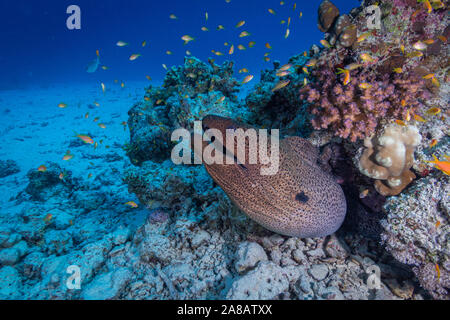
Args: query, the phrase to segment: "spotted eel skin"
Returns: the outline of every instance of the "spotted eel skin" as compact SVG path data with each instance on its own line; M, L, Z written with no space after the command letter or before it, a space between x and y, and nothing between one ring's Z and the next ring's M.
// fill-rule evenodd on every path
M306 140L299 137L289 137L280 141L280 159L278 172L274 175L260 175L261 164L212 164L204 164L207 171L214 180L225 192L236 205L252 219L269 230L283 235L304 238L323 237L335 232L342 225L346 212L346 202L344 194L341 188L332 177L321 169L316 162L318 157L318 150ZM241 128L245 130L251 127L240 124L228 118L209 115L202 120L203 130L216 129L221 131L225 142L226 130ZM203 142L202 151L207 145L211 142ZM248 152L248 140L245 147ZM268 150L270 150L270 139Z

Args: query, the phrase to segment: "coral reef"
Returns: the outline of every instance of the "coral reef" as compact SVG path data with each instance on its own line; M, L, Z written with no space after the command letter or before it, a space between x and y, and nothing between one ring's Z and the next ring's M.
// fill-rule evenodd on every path
M416 177L410 169L413 165L415 148L421 143L421 137L417 128L412 126L404 127L394 124L385 128L379 136L365 139L364 144L366 148L359 161L359 167L361 172L367 176L377 180L375 182L375 187L378 192L384 196L390 196L397 195Z
M328 129L336 135L354 142L372 135L377 129L381 129L387 122L395 120L409 121L414 114L424 115L426 102L433 95L439 95L442 90L441 84L448 75L448 46L441 45L448 30L448 16L445 8L436 8L429 13L424 9L422 4L405 1L382 1L379 7L382 13L382 30L368 30L367 19L363 6L353 10L348 17L344 15L337 18L338 12L329 1L324 1L320 8L331 8L327 18L319 17L319 29L328 31L326 47L318 53L313 55L309 65L314 69L311 73L313 77L312 82L304 89L302 97L312 104L310 111L315 115L312 122L315 129ZM337 36L331 31L343 29L337 25L356 26L359 37L353 45L347 47L338 41L334 43ZM336 28L331 28L333 20ZM342 73L341 77L335 74Z
M311 133L311 128L309 124L310 118L307 108L301 102L299 90L303 87L305 80L307 76L303 70L308 60L307 56L301 54L291 57L286 65L291 67L286 72L280 71L281 67L279 62L275 61L274 66L272 70L262 70L260 81L248 95L245 100L246 105L250 113L248 121L252 124L266 128L279 128L282 134L306 137ZM279 81L289 81L289 84L280 90L272 91Z
M409 114L416 112L421 106L420 99L426 98L426 92L422 89L423 81L419 79L415 79L408 76L371 73L362 67L352 71L348 71L351 78L349 84L343 85L333 69L327 66L319 67L311 73L318 80L317 84L311 84L302 91L308 94L304 96L311 105L311 113L315 116L312 122L314 129L329 129L339 136L354 142L358 139L363 139L374 134L376 129L385 121L391 119L407 119ZM367 86L362 88L363 83Z
M399 261L411 266L421 285L437 299L449 299L450 277L450 245L448 236L450 231L448 222L450 217L449 199L450 189L449 178L442 173L437 174L417 181L405 192L398 197L390 197L385 206L387 216L382 222L383 229L382 238L388 251Z
M224 62L222 66L216 65L212 59L207 64L194 57L186 57L183 66L172 67L168 72L161 88L148 87L143 101L139 102L130 109L128 124L130 131L130 142L126 147L127 154L130 158L133 164L139 165L148 160L163 162L168 156L173 145L170 139L171 132L177 128L192 129L193 121L202 119L204 115L212 113L217 115L230 116L234 114L240 114L242 118L246 118L246 110L239 106L236 94L239 84L233 77L233 62Z
M20 172L20 170L16 162L12 160L0 160L0 178L3 178L14 174Z
M36 169L31 169L27 174L29 181L29 183L25 190L32 198L36 200L45 201L56 195L62 194L69 195L72 185L71 172L65 171L57 164L51 161L47 166L45 171L40 171Z

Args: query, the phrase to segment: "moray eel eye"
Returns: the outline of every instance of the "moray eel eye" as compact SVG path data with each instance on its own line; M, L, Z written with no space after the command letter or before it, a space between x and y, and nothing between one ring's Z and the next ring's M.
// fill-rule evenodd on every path
M309 198L302 190L302 192L297 194L295 198L295 200L296 200L302 203L306 203L309 199Z

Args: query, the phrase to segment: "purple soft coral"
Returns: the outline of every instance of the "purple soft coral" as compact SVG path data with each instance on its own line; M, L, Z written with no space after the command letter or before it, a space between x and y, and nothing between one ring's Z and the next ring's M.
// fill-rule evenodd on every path
M311 113L315 116L312 122L315 129L332 129L339 137L348 138L353 142L358 139L362 139L373 134L378 124L381 119L405 119L408 113L414 113L421 105L420 100L427 97L426 91L422 89L424 85L423 80L414 78L413 76L396 74L385 74L381 77L363 68L356 69L350 72L350 81L347 85L343 85L341 80L329 66L323 66L313 72L313 75L321 85L310 84L303 89L304 97L311 105ZM363 89L361 84L366 84Z

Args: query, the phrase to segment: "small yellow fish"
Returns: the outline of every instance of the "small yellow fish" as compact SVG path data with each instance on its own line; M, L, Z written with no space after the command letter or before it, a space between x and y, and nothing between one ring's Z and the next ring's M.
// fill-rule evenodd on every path
M102 123L101 123L97 125L99 126L99 127L103 129L106 129L106 125Z
M207 22L209 17L208 12L205 12L205 21Z
M146 76L147 80L151 81L153 79L148 75Z
M438 264L435 264L435 268L437 273L437 279L439 279L441 275L440 269Z
M226 28L222 25L219 25L217 28L217 30L223 30Z
M299 14L299 18L302 18L303 14L303 12L300 12Z
M65 154L62 160L67 161L71 160L74 156L72 154L68 153L66 154Z
M208 32L210 30L208 28L204 27L202 27L201 30L205 32Z
M246 76L242 82L242 84L245 84L249 82L253 79L254 76L253 75L249 75L247 76Z
M271 45L268 43L266 43L265 46L267 49L272 49Z
M265 62L269 62L270 61L270 57L266 57L268 56L264 57L263 59Z
M40 165L42 166L39 166L37 170L40 172L46 172L47 171L47 167L44 165Z
M435 77L433 77L432 80L433 85L437 86L435 87L440 87L440 84L437 78Z
M125 85L122 81L121 86L122 89L123 87L124 89Z
M426 45L430 45L434 43L435 41L432 39L428 39L423 41Z
M242 27L245 23L245 21L241 21L237 23L236 28Z
M52 219L53 218L52 214L48 213L44 218L45 219L43 219L45 223L49 223Z
M443 42L446 43L447 42L447 38L445 36L441 35L437 37Z
M88 144L92 144L94 143L92 138L86 135L82 135L79 134L75 136L77 137L83 141L84 143Z
M374 60L369 54L365 53L364 53L360 55L361 60L363 60L365 62L373 62Z
M422 117L420 115L414 114L414 120L418 121L419 122L426 122L426 120Z
M305 67L303 67L302 70L305 74L309 74L309 72L307 68Z
M368 89L372 88L372 85L368 83L360 83L359 86L361 89Z
M430 115L434 115L432 116L439 114L441 111L441 109L436 107L433 107L426 111L426 114Z
M402 46L401 44L400 49L403 55L405 52L405 48L403 44Z
M186 55L191 55L191 52L188 50L186 50Z
M248 36L250 36L250 33L246 31L242 31L244 32L241 32L239 36L240 38Z
M433 9L429 1L430 0L424 0L423 2L426 9L428 13L431 13Z
M276 73L276 76L281 77L283 77L288 75L291 73L288 71L281 71L280 73L280 71Z
M274 10L272 9L268 9L269 13L270 13L274 15L276 14Z
M431 79L435 77L435 75L433 74L428 74L422 77L425 79Z
M286 64L282 66L278 71L286 71L290 69L291 67L292 69L292 64Z
M101 105L97 102L94 102L94 105L98 107Z
M369 189L367 189L363 190L360 194L359 197L362 199L366 197L367 197L368 193L369 193Z
M102 66L100 67L104 70L108 70L109 68L106 66Z
M346 69L338 68L336 69L338 70L337 74L342 74L340 73L344 74L344 77L343 84L346 85L350 82L350 71Z
M58 103L58 107L63 109L64 108L68 107L66 106L68 105L64 103L60 103L59 105Z
M413 48L419 51L422 51L426 49L427 47L427 46L424 42L420 41L417 41L417 42L413 44Z
M256 44L254 41L250 41L248 45L250 47L248 48L253 48Z
M144 40L142 43L142 47L145 47L147 44L148 43Z
M224 54L223 53L218 51L214 51L213 53L218 56L223 56Z
M129 201L124 204L127 205L131 207L132 208L136 208L139 206L133 201Z
M432 140L429 145L429 148L432 148L437 145L438 142L437 139L432 139Z
M358 43L363 41L367 39L368 37L372 35L372 33L371 32L367 32L362 34L357 38L357 41Z
M106 87L104 83L101 83L101 87L104 94L106 90Z
M438 228L441 224L441 222L439 220L435 223L435 227Z
M286 40L289 36L290 34L290 29L287 29L285 33L285 36L284 36Z
M290 80L284 80L286 81L281 81L276 84L276 85L272 90L272 92L274 92L283 88L287 86L290 82Z
M185 35L180 38L184 41L184 43L185 45L194 40L194 38L192 38L192 37L188 35Z
M331 48L331 46L328 41L327 41L323 39L321 40L320 41L320 42L323 46L327 48Z
M166 70L168 70L167 66L164 64L162 64L163 68Z
M126 46L129 44L123 41L118 41L116 44L117 46L122 47Z
M402 120L395 120L395 123L401 126L406 126L406 123Z
M171 18L169 19L175 19L173 20L178 19L176 15L175 14L171 14L169 17Z
M84 117L86 118L84 119L88 119L89 117L89 112L87 112Z
M288 21L288 27L289 27L291 22L291 18L289 16Z
M221 98L216 101L216 103L222 103L225 99L227 97L223 96Z
M425 162L434 164L436 169L440 170L441 171L447 175L450 175L450 163L447 157L447 161L441 161L434 155L432 155L434 160L432 161L425 161Z
M239 70L239 73L247 73L250 71L246 68L243 68Z
M59 179L62 180L63 180L65 175L62 171L59 175Z
M168 50L166 52L167 55L171 55L174 53L172 51Z
M241 44L239 44L238 47L239 50L246 50L245 46L244 46Z
M132 54L129 59L131 61L133 61L142 56L140 55L142 54Z
M403 69L401 68L394 68L393 70L394 72L399 74L402 73L403 73Z

